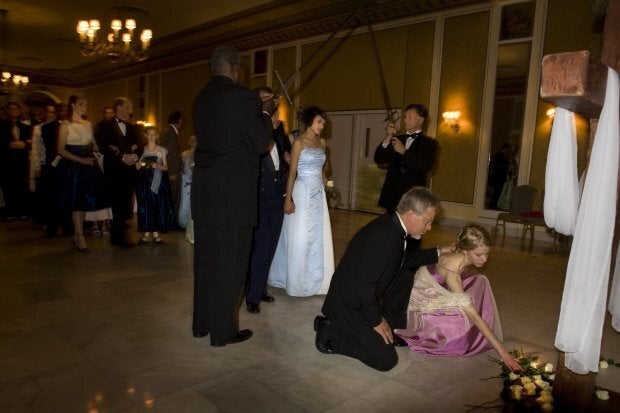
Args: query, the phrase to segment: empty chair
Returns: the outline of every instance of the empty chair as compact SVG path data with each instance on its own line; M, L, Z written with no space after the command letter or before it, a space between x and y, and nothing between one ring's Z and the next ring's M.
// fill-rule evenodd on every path
M511 222L522 226L522 240L524 240L527 230L533 231L533 226L527 218L521 215L521 213L531 211L534 199L538 189L528 185L521 185L513 188L510 200L510 204L509 212L504 212L498 214L494 231L496 236L500 225L501 225L503 232L503 237L505 237L506 229L506 222Z

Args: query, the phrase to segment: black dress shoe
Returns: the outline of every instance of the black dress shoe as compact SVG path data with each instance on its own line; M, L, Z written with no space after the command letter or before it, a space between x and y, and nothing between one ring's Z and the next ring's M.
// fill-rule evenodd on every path
M275 298L267 293L264 293L261 298L261 301L266 302L274 302L275 300Z
M230 344L234 344L243 342L247 340L252 337L253 333L250 329L243 329L245 330L240 330L234 335L230 338L226 340L217 341L211 340L211 346L217 347L221 347Z
M208 332L202 331L195 331L194 329L193 333L193 337L197 338L201 338L206 336L207 334L208 336Z
M247 311L251 313L256 314L260 313L260 308L259 304L248 304L247 307Z
M319 315L315 317L314 324L314 331L317 332L318 332L321 327L328 325L330 323L328 318L320 315Z
M393 334L394 346L401 347L408 347L408 343L403 339L399 336L395 334Z
M316 347L318 351L324 354L334 354L334 351L329 341L325 342L326 343L319 341L318 338L315 342Z

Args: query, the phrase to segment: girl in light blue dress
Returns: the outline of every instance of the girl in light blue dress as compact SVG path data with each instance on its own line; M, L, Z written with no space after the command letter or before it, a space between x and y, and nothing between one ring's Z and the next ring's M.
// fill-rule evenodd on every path
M325 126L327 116L323 110L317 107L302 108L300 115L300 120L304 127L304 133L294 141L291 152L291 159L284 208L284 222L275 255L269 273L268 284L273 287L284 288L288 295L301 297L327 293L334 269L334 258L330 222L324 188L324 167L326 163L326 141L319 137Z

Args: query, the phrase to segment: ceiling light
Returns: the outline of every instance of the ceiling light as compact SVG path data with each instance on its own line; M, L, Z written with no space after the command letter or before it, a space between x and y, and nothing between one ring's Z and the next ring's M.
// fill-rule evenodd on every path
M79 20L76 30L79 36L80 44L80 51L83 56L106 56L113 62L122 61L143 61L148 57L150 50L150 41L153 37L151 29L144 29L141 34L138 41L134 32L137 27L136 19L128 18L124 20L117 18L113 18L110 24L110 31L105 35L99 33L101 26L99 20L94 19L88 20ZM125 8L118 7L113 10L118 14L129 11L138 10L134 8Z

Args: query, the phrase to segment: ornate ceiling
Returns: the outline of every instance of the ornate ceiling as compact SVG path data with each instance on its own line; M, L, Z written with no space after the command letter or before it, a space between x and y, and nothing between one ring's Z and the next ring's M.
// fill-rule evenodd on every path
M9 69L29 76L33 83L74 87L83 87L88 85L176 66L206 59L213 48L221 44L232 44L241 51L318 35L332 33L339 28L344 31L356 25L366 25L369 18L372 24L449 8L488 1L478 0L278 0L266 2L259 0L198 1L194 0L144 1L136 5L123 3L122 7L138 7L147 11L146 22L155 33L150 57L143 62L130 64L110 63L103 59L81 57L75 31L77 20L95 16L80 15L73 9L80 9L84 3L76 3L72 0L44 0L32 1L0 0L0 8L8 9L11 15L22 17L30 9L34 20L50 15L56 16L53 25L44 24L34 25L39 45L25 34L17 35L21 41L14 39L15 32L26 33L10 27L13 60L8 59ZM100 5L102 26L106 25L105 4L110 7L110 1L90 0ZM48 58L28 57L39 54ZM55 48L51 57L49 47ZM3 69L7 62L0 61ZM217 16L210 19L200 16ZM47 45L45 39L54 41ZM119 7L118 2L113 2L115 7ZM205 23L193 24L201 20Z

